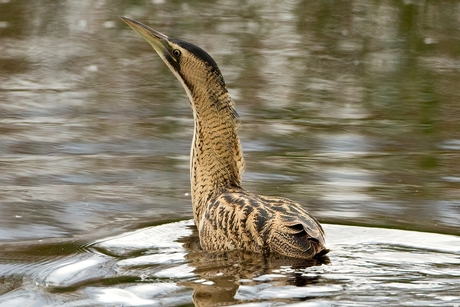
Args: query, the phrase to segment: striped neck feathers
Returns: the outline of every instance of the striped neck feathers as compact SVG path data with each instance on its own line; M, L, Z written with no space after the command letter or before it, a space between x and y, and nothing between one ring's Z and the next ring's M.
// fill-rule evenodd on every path
M194 209L195 219L198 227L206 201L227 188L240 188L244 165L243 155L237 131L239 126L238 116L235 110L233 101L229 95L221 76L214 74L209 74L206 82L200 87L196 81L193 86L187 86L187 91L193 111L195 125L191 153L191 170L192 200Z

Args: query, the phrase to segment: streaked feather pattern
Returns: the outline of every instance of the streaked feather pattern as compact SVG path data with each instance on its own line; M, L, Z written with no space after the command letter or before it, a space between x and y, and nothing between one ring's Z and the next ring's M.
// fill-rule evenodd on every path
M237 130L239 125L238 117L232 100L227 91L224 80L216 63L204 50L190 43L177 39L172 39L134 20L123 17L122 19L134 30L150 43L183 86L189 98L194 116L194 134L191 151L191 166L190 170L194 219L199 232L200 244L204 250L215 251L243 250L267 254L279 254L284 256L307 259L323 255L329 251L325 248L324 232L319 222L297 203L285 198L260 196L246 191L242 188L241 181L244 168L244 161Z
M286 198L260 196L241 189L229 189L219 194L208 202L200 223L199 234L201 246L206 250L245 250L267 254L276 253L292 257L309 259L317 255L321 255L326 253L323 229L317 220L298 204Z

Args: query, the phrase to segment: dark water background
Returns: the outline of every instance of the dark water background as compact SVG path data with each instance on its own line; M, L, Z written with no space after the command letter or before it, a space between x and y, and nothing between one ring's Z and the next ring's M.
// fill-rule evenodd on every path
M189 190L189 151L192 134L192 115L184 90L150 46L120 20L118 16L127 16L145 23L168 35L190 41L202 47L212 55L221 69L242 121L240 133L246 158L245 188L263 194L289 197L305 205L323 223L403 229L460 235L460 1L202 1L188 2L163 0L143 1L4 1L0 2L0 243L18 247L13 254L33 266L35 250L21 247L41 240L78 238L76 244L62 243L52 245L49 254L58 256L65 247L119 233L192 217ZM0 274L6 293L11 290L8 274ZM0 254L0 262L13 265L18 259ZM70 255L80 248L72 247Z

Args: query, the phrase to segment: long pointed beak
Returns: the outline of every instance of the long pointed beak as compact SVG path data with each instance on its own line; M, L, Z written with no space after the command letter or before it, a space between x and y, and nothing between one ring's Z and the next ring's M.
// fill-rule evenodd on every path
M139 22L129 18L125 17L119 17L136 32L142 36L155 50L160 56L164 56L164 55L169 53L168 48L169 50L168 36L165 35Z

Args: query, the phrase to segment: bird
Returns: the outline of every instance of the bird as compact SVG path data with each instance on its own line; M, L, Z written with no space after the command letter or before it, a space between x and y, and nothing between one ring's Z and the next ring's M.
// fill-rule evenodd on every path
M194 131L190 154L190 171L191 193L194 221L197 228L201 247L205 251L213 252L240 251L302 259L317 259L330 251L325 246L325 233L318 220L299 204L287 198L262 196L245 190L242 186L242 177L244 169L244 159L238 132L240 121L220 70L213 58L201 48L184 40L173 38L161 33L142 23L127 17L120 18L149 43L182 85L189 99L193 114L194 124Z

